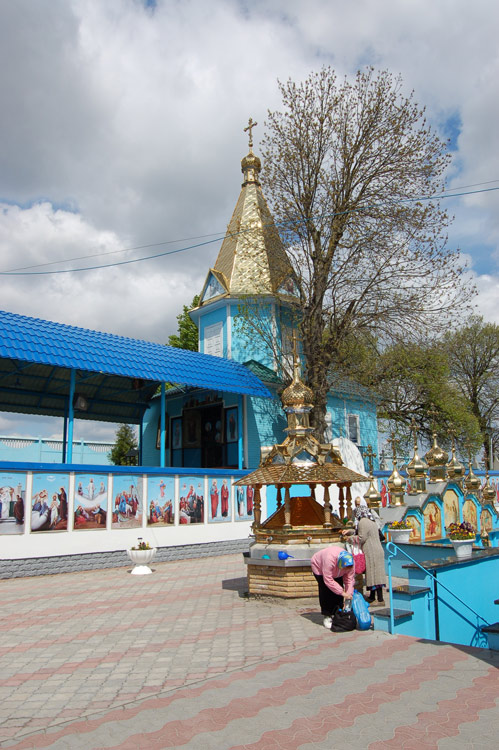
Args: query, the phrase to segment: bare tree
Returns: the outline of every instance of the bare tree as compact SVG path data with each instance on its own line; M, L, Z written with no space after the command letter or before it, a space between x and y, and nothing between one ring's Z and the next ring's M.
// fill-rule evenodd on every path
M471 290L464 283L459 253L446 247L449 218L437 199L444 187L443 176L449 161L446 144L427 125L423 113L410 96L403 95L401 79L385 71L376 72L371 68L358 73L353 81L339 80L330 68L325 68L298 84L290 80L279 84L283 106L282 111L269 112L263 145L265 189L294 267L300 291L301 329L306 365L306 379L318 398L313 417L317 432L325 434L326 395L344 342L357 333L372 333L381 341L411 338L412 333L440 332L459 298L461 308Z
M468 402L472 412L478 421L481 430L485 460L491 468L491 446L497 451L497 438L499 418L499 326L492 323L486 323L481 316L472 315L463 327L444 336L444 344L450 366L451 376L456 386Z

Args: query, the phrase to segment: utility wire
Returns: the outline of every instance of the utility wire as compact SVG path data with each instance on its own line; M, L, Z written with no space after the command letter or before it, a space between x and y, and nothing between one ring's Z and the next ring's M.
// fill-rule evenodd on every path
M174 240L163 241L136 246L119 250L102 252L65 259L22 267L12 269L6 273L17 271L21 271L68 262L116 254L154 247L199 239L203 239L207 237L211 237L217 234L217 240L220 233L220 232Z
M233 237L255 230L251 227L239 231L217 236L213 239L183 247L178 249L138 258L121 261L114 263L71 269L62 269L51 271L8 271L0 272L0 276L24 276L65 274L120 266L158 258L183 252L220 241L228 237ZM475 194L497 191L499 187L493 187L479 190L472 190L463 192L432 196L401 199L393 203L413 203L436 200L443 198L452 198ZM321 219L343 215L357 211L366 211L383 207L387 203L381 203L368 206L361 206L341 212L335 212L331 214L321 214ZM306 222L308 220L296 218L285 222L279 222L275 225L282 227ZM54 261L47 265L59 262L70 262L68 261ZM170 241L157 244L169 244ZM272 226L268 224L263 226Z

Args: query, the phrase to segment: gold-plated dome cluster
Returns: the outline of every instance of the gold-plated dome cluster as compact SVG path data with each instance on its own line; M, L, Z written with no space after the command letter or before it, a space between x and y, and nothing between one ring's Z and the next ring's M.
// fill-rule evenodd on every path
M455 441L455 432L450 430L452 442L452 458L448 461L448 453L438 445L435 428L432 434L432 446L425 456L427 463L419 456L415 421L413 419L411 426L414 448L414 454L406 469L410 482L408 495L415 495L426 491L426 484L429 470L429 482L436 483L451 481L461 486L465 491L480 497L482 504L493 502L496 496L495 489L491 486L487 469L485 485L482 489L480 478L475 475L472 467L471 446L469 447L468 474L464 465L457 459ZM397 505L404 504L405 481L398 469L395 448L395 438L393 432L391 439L393 450L393 471L387 482L391 497L391 505Z

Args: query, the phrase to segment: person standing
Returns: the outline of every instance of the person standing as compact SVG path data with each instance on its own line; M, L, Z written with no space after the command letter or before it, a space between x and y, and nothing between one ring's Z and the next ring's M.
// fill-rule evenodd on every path
M353 556L341 547L333 545L316 552L311 559L311 567L318 584L318 593L324 627L331 629L332 618L337 609L343 606L344 602L352 600L355 581L354 564Z
M378 527L375 521L371 519L369 509L360 505L355 514L359 513L357 535L353 529L349 529L342 531L342 535L348 540L360 546L365 556L366 566L366 588L370 593L368 599L369 603L374 603L376 596L379 604L384 604L383 595L383 590L386 584L386 579L384 557L384 551L379 538L379 532Z

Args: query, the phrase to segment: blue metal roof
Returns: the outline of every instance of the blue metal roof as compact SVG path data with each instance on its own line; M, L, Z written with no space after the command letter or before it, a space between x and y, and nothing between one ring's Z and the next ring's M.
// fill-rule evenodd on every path
M256 376L241 364L235 361L149 342L29 317L13 313L0 311L0 358L17 362L17 369L23 363L69 369L111 376L119 376L158 383L167 382L263 397L271 397L270 392ZM3 365L1 381L14 374L14 366Z

